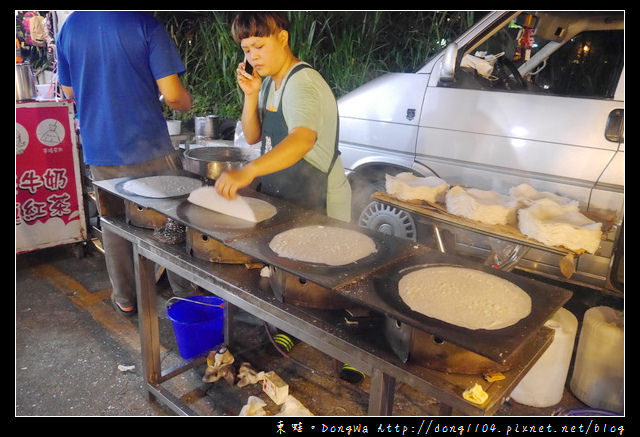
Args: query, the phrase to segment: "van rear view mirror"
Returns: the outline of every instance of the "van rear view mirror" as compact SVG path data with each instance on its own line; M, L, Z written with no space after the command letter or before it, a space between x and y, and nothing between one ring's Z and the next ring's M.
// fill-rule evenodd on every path
M441 65L440 78L441 81L452 82L454 79L458 47L457 43L453 42L448 45L445 49Z

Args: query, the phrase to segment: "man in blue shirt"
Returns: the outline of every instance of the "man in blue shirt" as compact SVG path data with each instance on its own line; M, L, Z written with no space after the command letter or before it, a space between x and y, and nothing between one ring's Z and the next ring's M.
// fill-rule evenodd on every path
M191 109L191 97L178 78L186 69L173 42L160 22L148 13L111 11L101 12L89 12L75 11L66 19L57 37L58 76L65 95L76 102L84 160L89 165L94 181L119 177L139 177L157 174L181 167L179 157L172 146L160 100L160 94L170 108L183 112ZM112 301L122 312L135 313L135 284L131 244L126 240L103 229L103 244L106 262L113 289ZM102 191L98 200L99 215L106 216L123 214L123 201Z

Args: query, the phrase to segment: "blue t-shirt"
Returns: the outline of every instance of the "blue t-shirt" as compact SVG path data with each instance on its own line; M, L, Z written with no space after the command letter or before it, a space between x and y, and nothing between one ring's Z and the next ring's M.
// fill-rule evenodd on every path
M59 83L73 88L80 127L85 163L92 165L130 165L154 159L172 153L173 148L163 114L156 80L174 74L183 74L186 69L173 42L162 24L150 14L142 12L88 12L76 11L68 17L61 28L57 40Z

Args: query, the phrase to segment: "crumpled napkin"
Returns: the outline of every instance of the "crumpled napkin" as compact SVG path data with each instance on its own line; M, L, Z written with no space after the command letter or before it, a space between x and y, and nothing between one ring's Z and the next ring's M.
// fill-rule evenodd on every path
M232 385L235 379L235 368L232 366L235 359L226 346L221 346L216 350L210 352L207 358L207 367L204 375L202 379L205 382L214 382L220 379L225 379L228 383Z
M266 404L263 400L258 397L254 396L249 396L247 404L243 406L238 416L266 416L267 414L264 408Z

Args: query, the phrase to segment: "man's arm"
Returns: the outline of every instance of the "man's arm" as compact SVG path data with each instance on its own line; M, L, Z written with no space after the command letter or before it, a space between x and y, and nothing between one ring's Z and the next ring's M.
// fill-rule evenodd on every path
M190 94L183 85L176 73L156 80L160 92L164 98L165 103L172 109L182 112L186 112L190 110L192 106L192 100Z
M61 85L63 91L65 95L68 99L73 100L74 98L73 88L69 86L67 86Z

